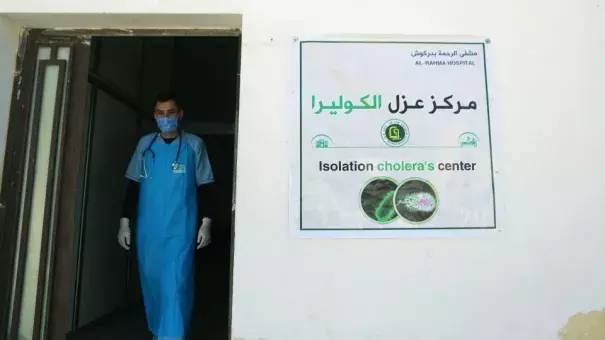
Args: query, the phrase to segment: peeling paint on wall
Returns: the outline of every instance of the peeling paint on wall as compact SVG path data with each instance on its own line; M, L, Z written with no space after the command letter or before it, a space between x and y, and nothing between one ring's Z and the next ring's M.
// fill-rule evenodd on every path
M592 311L586 314L582 313L576 314L569 319L567 323L559 333L559 339L564 340L601 340L605 339L605 310L600 310L598 311Z

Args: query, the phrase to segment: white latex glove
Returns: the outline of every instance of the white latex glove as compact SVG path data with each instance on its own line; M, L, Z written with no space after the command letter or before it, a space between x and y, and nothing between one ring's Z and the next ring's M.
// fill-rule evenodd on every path
M197 249L200 249L206 246L210 243L211 239L211 233L210 229L211 225L211 221L210 218L204 217L202 221L202 224L199 229L197 237Z
M122 247L127 250L130 250L130 244L131 238L130 240L131 233L129 225L131 221L127 218L125 218L124 217L120 219L120 227L117 236L118 244Z

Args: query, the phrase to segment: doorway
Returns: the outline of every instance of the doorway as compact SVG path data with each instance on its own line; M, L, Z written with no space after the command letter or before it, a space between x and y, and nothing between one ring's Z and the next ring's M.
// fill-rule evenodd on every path
M86 334L99 332L95 326L101 324L104 331L112 327L123 329L122 325L112 325L112 314L119 313L119 322L132 318L127 324L132 325L141 319L141 292L135 250L127 253L115 245L116 231L106 227L119 221L125 189L124 173L140 136L157 131L153 118L153 97L159 91L171 89L178 93L185 112L183 129L199 136L205 141L215 177L212 193L216 210L213 214L212 244L197 253L195 319L193 332L216 339L227 338L229 302L232 194L233 190L235 112L237 100L237 79L239 59L239 37L92 37L92 61L89 76L90 96L86 177L83 183L81 227L77 241L79 249L73 319L74 339L88 339ZM118 334L107 334L115 338Z
M183 129L202 138L206 145L215 180L211 190L212 203L212 243L196 253L194 314L190 338L228 339L230 324L234 195L240 53L240 32L229 32L207 36L202 34L141 31L133 36L117 36L109 32L95 32L87 36L56 33L38 35L35 43L29 43L26 53L35 54L45 47L73 47L70 65L74 72L66 73L63 97L63 117L57 116L51 131L58 134L49 147L48 164L56 163L55 171L43 179L56 189L45 206L55 207L49 218L42 220L40 228L20 228L15 235L16 253L13 281L12 307L7 323L12 337L30 331L33 339L151 339L146 326L136 256L136 243L128 253L117 245L116 236L127 184L124 175L139 138L157 130L153 117L153 99L157 92L170 90L178 93L184 110ZM40 251L32 256L40 258L33 307L36 311L33 322L26 320L27 294L26 262L31 260L29 241L32 233L43 232ZM33 191L37 184L25 175L24 187ZM35 204L22 205L23 215L36 208ZM34 118L29 125L35 131L42 122ZM23 201L33 200L31 196L25 194ZM39 135L29 134L29 138L40 139ZM29 139L27 145L36 144ZM137 229L132 221L133 233ZM41 298L44 303L34 302Z

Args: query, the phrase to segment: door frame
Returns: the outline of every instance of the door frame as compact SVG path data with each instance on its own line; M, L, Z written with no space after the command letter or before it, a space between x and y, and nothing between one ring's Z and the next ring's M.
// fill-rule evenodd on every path
M3 300L0 318L0 339L15 339L18 332L29 232L29 226L33 189L33 172L35 168L40 113L42 76L36 84L35 77L45 74L43 68L36 69L38 47L50 47L51 53L50 60L39 61L40 66L47 64L56 65L60 68L53 122L47 183L45 195L44 224L42 232L38 274L36 285L36 303L33 318L33 339L40 339L42 329L47 327L50 319L58 317L53 311L61 308L62 303L44 305L43 298L46 284L52 284L49 288L50 300L55 294L52 285L65 268L61 263L60 252L55 254L54 249L64 243L63 231L73 223L72 213L75 201L71 200L75 192L71 180L77 177L77 169L72 166L80 156L78 137L78 121L85 102L80 95L84 89L69 84L79 82L86 82L86 71L88 52L86 41L79 37L68 38L47 34L42 29L27 29L22 32L15 75L7 135L7 145L1 195L7 211L1 222L2 243L0 271L7 273L0 282L0 290ZM70 47L69 62L57 59L59 47ZM54 239L53 247L48 247L49 237ZM52 270L46 275L47 262ZM69 70L70 78L65 78L65 70ZM58 169L54 163L59 156ZM64 278L59 276L58 287ZM54 265L58 257L60 265ZM51 316L43 321L43 315ZM64 89L68 96L62 97ZM59 155L59 149L66 151ZM55 215L50 214L51 209L55 211ZM64 120L60 119L62 111Z
M23 31L20 39L13 82L13 91L11 99L3 175L0 190L0 273L9 273L0 280L0 340L12 340L17 338L21 293L25 263L23 258L27 249L27 223L23 223L22 233L18 233L21 213L24 217L29 215L33 183L23 175L27 165L35 155L28 157L27 139L33 90L37 46L46 45L53 47L72 46L72 57L68 66L71 70L70 79L64 80L76 86L68 86L63 134L58 139L59 143L51 146L51 156L55 155L60 143L63 150L57 187L55 207L58 214L54 219L53 246L48 255L45 248L49 238L48 224L44 225L42 245L40 273L47 269L42 265L50 255L49 280L49 304L43 312L43 303L36 302L33 340L41 340L41 328L47 329L45 339L63 340L69 331L68 316L72 299L66 298L65 293L71 290L72 270L77 259L74 247L80 204L80 172L85 166L86 152L85 130L86 110L90 100L87 84L89 75L90 41L93 36L132 37L157 36L167 37L186 36L192 37L225 36L240 36L236 95L234 165L232 204L232 226L230 257L229 338L231 334L233 295L233 272L234 248L237 153L238 149L237 140L239 124L240 77L242 49L241 48L241 29L130 29L126 27L107 29L89 29L85 28L67 29L46 29L28 28ZM38 298L43 292L45 274L38 277ZM51 202L52 190L47 190L46 203ZM11 301L13 283L16 278L15 295ZM19 243L19 257L14 256ZM21 201L26 202L21 212ZM49 172L49 182L54 179ZM47 315L46 320L42 320L42 315Z
M30 106L33 93L36 55L32 51L36 51L36 43L39 33L38 31L25 31L21 33L15 67L7 132L3 175L0 190L0 272L9 274L0 277L0 340L6 340L8 336L11 308L12 303L11 299L13 283L15 273L23 269L14 267L16 246L26 237L22 236L18 240L18 224L22 197L31 201L31 190L29 197L25 197L27 190L23 190L23 182L26 163L27 147L27 137L30 118ZM22 281L17 280L16 285L22 285Z

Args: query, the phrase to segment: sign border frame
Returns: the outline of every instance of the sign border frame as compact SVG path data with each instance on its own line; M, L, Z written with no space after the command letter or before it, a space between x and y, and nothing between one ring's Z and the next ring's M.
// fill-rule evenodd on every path
M388 37L380 36L371 38L376 40L361 39L357 37L345 38L341 36L333 39L326 37L319 39L295 39L297 50L298 77L297 81L298 99L298 117L297 122L298 144L298 183L292 183L298 187L297 204L296 232L299 236L314 237L323 236L345 238L396 238L418 236L422 237L433 236L457 236L461 233L490 233L494 231L502 231L498 223L498 210L496 202L496 176L498 172L495 168L493 139L494 133L492 126L492 105L489 88L487 50L491 43L490 39L475 37L460 38L459 35L449 42L442 36L433 40L430 36L404 39L400 36L394 37ZM418 227L414 226L402 228L303 228L303 208L302 204L303 198L303 175L302 171L303 159L303 97L303 81L302 77L303 71L303 44L327 44L405 44L446 45L480 45L483 53L483 67L484 81L487 110L490 160L490 172L492 196L493 226L475 227Z

